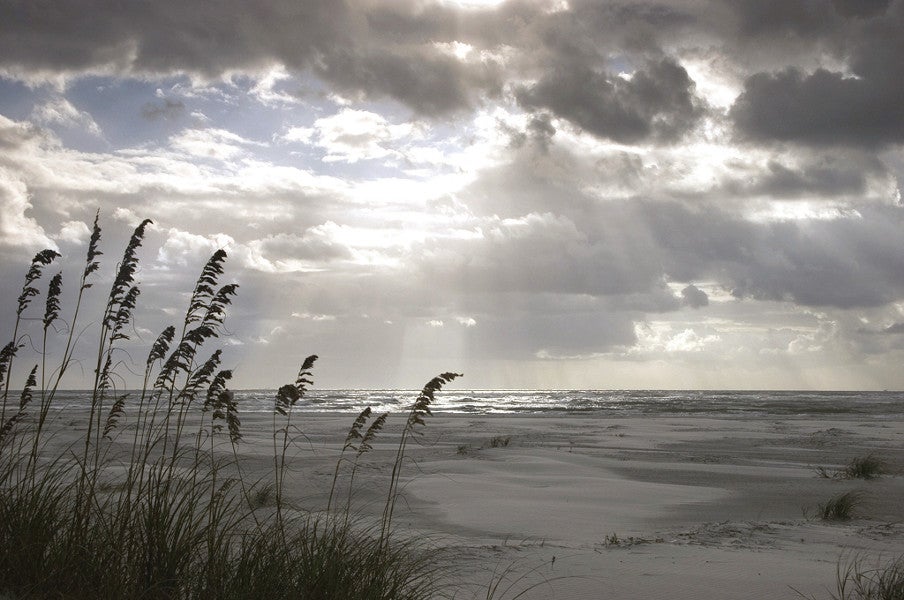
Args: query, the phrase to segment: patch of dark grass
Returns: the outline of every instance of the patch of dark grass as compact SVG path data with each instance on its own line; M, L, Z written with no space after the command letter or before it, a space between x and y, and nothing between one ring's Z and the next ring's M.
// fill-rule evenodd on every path
M871 453L863 457L854 457L844 468L831 471L824 467L819 466L814 469L818 476L829 479L842 479L846 480L855 479L871 480L876 479L887 473L887 466L884 460L875 454Z
M863 502L863 493L856 490L839 493L825 502L818 505L816 511L817 516L824 521L848 521L855 517L855 511Z
M269 482L265 482L256 486L250 491L248 500L249 508L253 510L271 505L274 501L274 485Z
M496 436L487 441L487 447L492 448L503 448L508 447L511 441L511 436Z
M886 473L886 464L882 459L874 454L853 458L842 472L845 478L850 479L860 479L869 480L878 478Z

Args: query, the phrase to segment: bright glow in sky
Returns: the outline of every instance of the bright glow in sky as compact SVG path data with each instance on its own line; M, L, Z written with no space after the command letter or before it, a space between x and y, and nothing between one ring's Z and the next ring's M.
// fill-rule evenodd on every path
M142 294L127 355L138 358L160 329L178 320L201 265L219 247L229 254L224 280L241 284L222 342L237 387L273 387L292 377L304 355L318 353L317 382L320 387L417 387L438 371L462 371L473 388L904 388L904 214L899 183L904 174L904 62L887 60L904 48L904 0L863 3L819 0L798 11L783 4L710 0L661 3L533 0L369 0L365 2L262 0L239 10L163 0L112 8L81 0L60 4L52 14L29 2L8 10L0 28L0 277L21 282L31 256L45 246L60 250L67 291L74 286L95 212L100 209L105 263L88 303L97 308L130 228L150 217L139 276ZM0 334L10 337L18 288L9 283L0 294L7 311Z

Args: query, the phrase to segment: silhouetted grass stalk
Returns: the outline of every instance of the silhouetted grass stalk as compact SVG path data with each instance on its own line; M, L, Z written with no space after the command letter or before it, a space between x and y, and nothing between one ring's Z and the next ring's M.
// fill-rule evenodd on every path
M176 326L167 327L152 345L144 365L141 391L130 396L117 391L119 358L139 295L137 252L150 221L141 222L128 242L100 319L86 427L70 448L54 449L46 438L54 398L81 338L78 322L92 274L99 269L101 231L96 218L60 363L53 370L48 363L61 309L63 274L55 274L48 283L38 362L29 372L16 403L9 393L25 309L39 292L35 283L57 254L46 250L33 259L18 305L12 341L0 350L0 383L3 387L3 410L0 419L0 591L28 597L107 598L343 598L420 600L434 596L437 570L429 555L405 542L388 542L406 442L424 422L435 391L459 375L449 372L431 380L413 405L400 438L380 528L363 526L350 511L357 465L387 421L384 413L367 425L372 410L365 408L352 425L335 467L325 517L286 512L287 453L296 434L292 410L311 384L315 354L304 359L295 382L278 389L273 412L273 460L276 509L271 518L258 516L250 498L256 487L245 482L237 449L242 433L235 396L226 386L233 372L221 368L221 350L213 350L205 361L196 360L206 342L219 336L236 284L219 285L226 253L218 250L201 271L176 343ZM340 468L352 461L344 512L333 513ZM27 412L37 395L41 399L36 419ZM120 429L125 418L133 421L131 431ZM226 459L220 449L227 442L232 453Z
M430 406L434 399L435 392L440 390L444 385L461 376L461 374L450 372L446 372L430 380L424 387L409 411L407 419L401 433L395 459L393 463L389 484L389 488L381 522L380 540L388 544L393 514L398 494L398 486L406 448L409 438L420 433L417 427L426 425L425 417L431 415Z

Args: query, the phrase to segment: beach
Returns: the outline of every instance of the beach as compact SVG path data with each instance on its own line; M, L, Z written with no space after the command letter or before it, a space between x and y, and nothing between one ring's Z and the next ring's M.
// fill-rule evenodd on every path
M904 478L904 422L898 419L847 417L771 417L703 416L485 415L437 414L428 417L417 442L408 445L395 517L396 536L421 542L450 564L455 598L485 598L488 585L502 578L497 594L510 587L506 598L531 588L520 598L652 598L728 600L807 597L828 598L834 590L838 564L859 557L868 565L897 556L904 547ZM316 511L325 507L334 466L352 418L349 414L299 413L292 416L301 433L291 451L286 495L301 509ZM364 522L380 513L403 416L396 413L360 463L352 499L353 510ZM266 476L271 448L268 417L248 414L244 419L240 457L256 476ZM819 476L817 466L832 475L852 459L872 454L885 461L887 474L871 481ZM816 515L818 505L847 490L862 490L862 501L849 521L824 521ZM337 488L345 500L343 475Z

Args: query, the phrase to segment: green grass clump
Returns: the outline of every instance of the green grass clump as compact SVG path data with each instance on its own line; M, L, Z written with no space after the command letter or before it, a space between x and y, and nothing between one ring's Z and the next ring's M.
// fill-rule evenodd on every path
M817 514L823 521L844 521L851 520L854 516L855 509L862 504L863 496L862 492L854 490L842 493L832 497L824 503L817 505Z
M43 319L25 317L45 269L60 256L51 250L37 253L28 271L18 303L12 340L0 349L0 593L19 597L81 599L237 599L241 598L419 600L435 597L442 570L426 547L394 536L392 521L407 442L424 426L436 391L460 375L446 372L428 382L412 405L400 438L380 524L365 526L351 513L351 494L358 463L386 422L387 414L373 418L367 407L352 424L334 473L329 501L323 514L305 513L292 506L286 496L287 453L298 430L292 420L295 406L311 384L316 354L305 358L294 382L281 386L275 394L272 413L272 470L265 480L247 483L237 449L243 438L236 397L227 386L233 372L221 368L222 350L208 347L221 333L237 284L220 284L227 253L218 249L200 271L182 324L165 327L147 352L140 390L122 394L122 363L139 295L137 254L150 221L142 221L129 240L96 328L96 355L78 361L95 369L86 426L74 443L61 448L50 428L54 400L86 329L77 322L99 266L101 231L96 218L74 306L65 325L59 328L63 279L59 272L48 282ZM20 392L10 391L14 364L30 338L38 354ZM344 503L333 501L341 470L351 468ZM56 355L51 350L55 339L60 337Z

